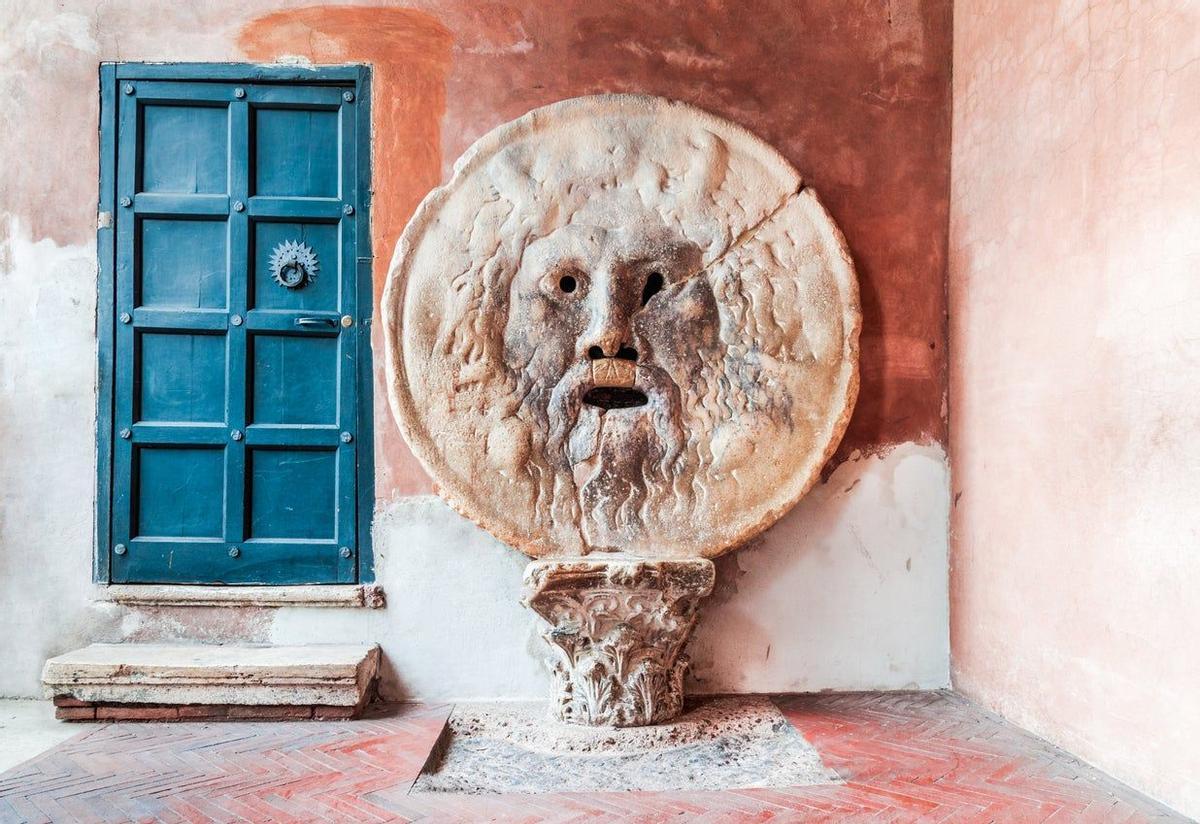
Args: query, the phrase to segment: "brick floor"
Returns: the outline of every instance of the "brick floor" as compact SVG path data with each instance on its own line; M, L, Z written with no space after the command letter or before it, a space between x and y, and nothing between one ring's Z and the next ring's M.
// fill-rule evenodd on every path
M457 821L566 822L570 821L699 822L1108 822L1187 821L1069 756L947 692L799 695L775 699L787 718L816 746L826 765L837 771L845 783L782 789L673 793L628 792L526 795L457 796L408 793L450 711L450 706L409 705L383 708L363 720L322 722L124 723L95 728L0 776L0 821L9 822L314 822Z

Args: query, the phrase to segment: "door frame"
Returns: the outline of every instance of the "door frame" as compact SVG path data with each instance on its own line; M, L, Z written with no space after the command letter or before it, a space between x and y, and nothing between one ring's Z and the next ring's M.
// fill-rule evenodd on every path
M111 584L110 558L112 531L114 413L116 248L115 233L118 86L124 80L164 80L354 86L356 138L354 147L358 199L355 210L356 276L358 322L355 326L357 409L356 433L361 445L356 451L356 556L358 585L375 582L371 529L374 504L373 374L371 340L373 305L373 258L370 228L371 185L371 68L362 64L314 67L225 63L168 63L106 62L99 64L99 192L97 234L98 274L96 328L98 351L96 435L97 485L95 508L93 582L104 585Z

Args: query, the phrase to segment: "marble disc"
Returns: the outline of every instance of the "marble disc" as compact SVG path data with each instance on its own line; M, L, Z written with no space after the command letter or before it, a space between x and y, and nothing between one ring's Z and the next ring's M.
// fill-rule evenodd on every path
M606 95L568 100L538 109L485 135L457 161L451 181L428 194L398 242L384 297L390 401L406 438L448 502L510 545L534 557L614 551L645 557L711 557L735 546L775 522L812 486L845 430L856 395L860 309L855 273L841 233L799 174L778 152L742 128L689 106L654 97Z

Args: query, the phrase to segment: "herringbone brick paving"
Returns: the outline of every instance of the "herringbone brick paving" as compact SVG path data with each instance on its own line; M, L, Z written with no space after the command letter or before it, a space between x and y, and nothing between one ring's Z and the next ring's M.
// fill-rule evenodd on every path
M471 796L408 793L449 714L450 706L406 705L383 708L361 721L113 724L85 733L0 776L0 822L457 822L498 821L527 823L596 821L675 822L1098 822L1186 821L1083 763L946 692L819 694L777 698L781 710L843 779L843 783L781 789L750 789L687 793L651 792Z

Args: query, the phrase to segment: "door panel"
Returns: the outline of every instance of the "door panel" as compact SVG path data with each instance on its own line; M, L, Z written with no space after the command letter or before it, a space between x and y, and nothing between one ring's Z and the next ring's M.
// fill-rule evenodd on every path
M262 107L254 111L255 141L254 164L254 194L270 196L320 197L338 197L340 170L338 163L339 120L337 112L325 110L270 108Z
M331 583L356 581L357 364L356 141L352 86L141 81L122 84L117 97L116 237L111 581L126 583Z
M227 106L200 106L175 103L164 105L145 105L142 109L143 147L140 166L141 191L171 193L224 193L228 191L228 153L229 112Z
M251 450L249 458L250 492L250 533L252 538L332 538L336 533L336 502L337 470L336 451L324 449L290 449L259 448Z
M332 337L259 334L252 335L252 368L249 379L252 387L250 418L253 425L281 424L290 425L336 425L337 416L338 341Z
M137 377L134 383L136 393L134 414L137 422L189 423L196 422L222 423L225 419L226 379L226 341L224 335L209 333L156 332L140 332L136 335L135 362Z
M137 305L158 308L181 309L225 309L227 290L227 227L223 221L205 220L168 220L147 218L140 222Z
M208 538L220 540L223 532L223 513L224 467L223 456L219 448L139 447L135 453L135 475L137 482L136 510L133 519L135 536L139 538Z
M253 230L252 305L255 309L271 310L275 309L337 312L340 300L341 281L338 276L339 244L340 229L337 223L264 221L255 221ZM272 260L280 246L290 241L299 243L312 252L317 264L317 271L310 272L306 285L297 289L281 288L273 273Z

